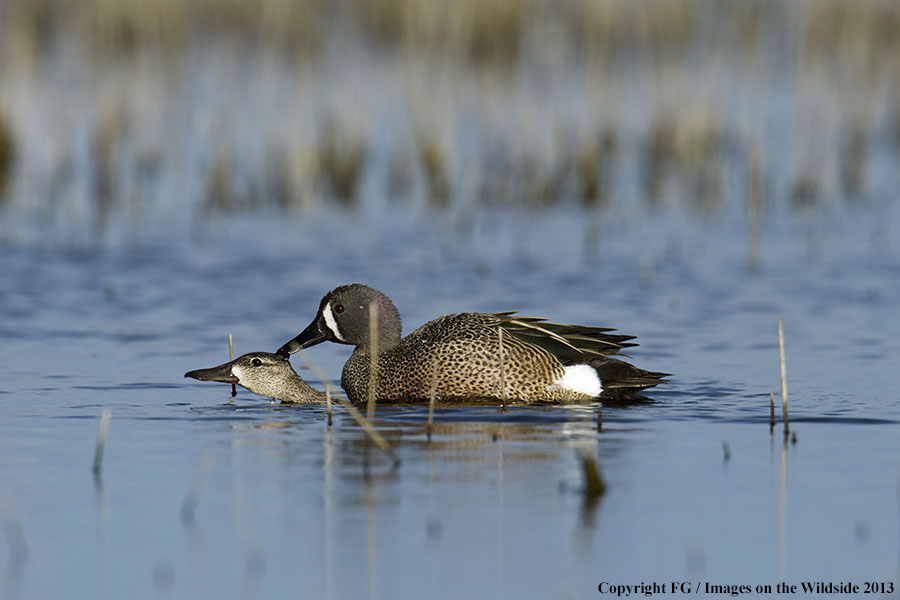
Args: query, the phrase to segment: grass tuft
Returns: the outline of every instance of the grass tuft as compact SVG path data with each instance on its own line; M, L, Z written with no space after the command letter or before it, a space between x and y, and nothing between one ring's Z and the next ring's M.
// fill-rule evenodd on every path
M4 202L7 197L7 193L12 183L13 175L13 169L16 157L16 143L9 120L4 113L0 110L0 205Z
M788 401L786 375L786 367L782 319L778 318L778 333L780 360L781 384L781 389L783 409L784 425L784 432L786 436L789 432Z

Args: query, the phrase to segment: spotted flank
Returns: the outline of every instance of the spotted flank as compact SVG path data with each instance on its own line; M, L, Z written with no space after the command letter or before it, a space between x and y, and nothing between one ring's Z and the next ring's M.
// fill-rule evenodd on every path
M277 354L284 356L327 340L356 347L343 369L341 382L350 400L357 403L367 401L370 382L375 380L377 400L381 402L427 402L433 392L443 402L488 401L519 403L546 402L588 402L608 389L639 390L663 383L666 374L646 371L611 356L619 355L621 350L635 346L632 336L617 333L609 328L554 323L541 318L520 316L512 312L451 314L429 321L403 338L399 311L386 295L364 284L352 284L335 288L321 300L316 317L303 331L280 348ZM370 378L370 348L377 347L376 375ZM377 305L377 322L370 325L370 304Z

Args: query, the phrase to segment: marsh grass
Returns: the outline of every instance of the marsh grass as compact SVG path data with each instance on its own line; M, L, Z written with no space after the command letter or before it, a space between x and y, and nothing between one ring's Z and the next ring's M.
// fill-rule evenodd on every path
M140 232L146 215L177 214L180 221L202 220L210 212L313 210L324 202L349 209L380 196L422 201L431 209L459 214L463 226L480 207L492 204L532 210L566 203L606 212L658 211L676 197L681 210L705 217L744 201L758 241L768 207L780 203L798 213L827 206L834 195L860 202L897 182L870 177L871 167L900 152L900 61L895 60L900 43L891 28L900 26L900 5L879 0L804 0L786 5L758 0L724 4L712 12L703 0L669 0L547 3L543 0L435 3L424 0L351 0L336 7L322 0L154 0L8 0L0 32L0 206L13 206L3 224L14 237L40 239L53 227L83 228L68 237L95 239L124 221ZM63 96L67 109L37 119L39 100ZM760 240L751 246L750 266L762 264ZM62 56L71 72L69 79L52 70ZM773 90L786 90L787 100L774 97ZM134 214L132 221L113 218L122 213ZM95 217L83 226L82 212ZM54 127L35 127L49 118Z
M362 135L354 131L344 123L337 120L333 117L326 117L319 134L317 151L319 171L323 185L337 201L346 206L352 205L355 201L367 156L366 141Z
M419 130L416 135L416 146L418 150L420 163L424 173L428 191L427 196L429 205L438 208L446 207L450 201L450 182L448 172L449 166L444 144L439 138L437 133Z
M429 403L428 416L426 430L428 438L430 439L434 426L434 410L437 396L438 376L438 360L436 355L432 358L431 381L429 395Z
M501 403L501 410L505 412L507 402L505 376L505 362L503 336L503 330L502 326L498 325L498 349L499 371L499 387L500 385L499 395Z
M373 302L368 305L369 319L369 361L367 395L367 417L370 421L374 419L377 396L379 347L378 340L378 305Z
M229 358L229 362L234 360L234 355L233 338L231 333L229 333L228 336ZM231 394L232 398L236 396L237 392L236 388L236 384L233 383L231 386Z
M778 337L780 361L781 387L782 402L783 408L784 431L786 437L789 432L788 399L787 391L786 370L784 340L782 319L778 318Z
M2 205L8 197L8 193L13 177L13 168L16 156L16 145L8 116L0 108L0 205Z
M574 165L581 203L585 205L608 205L610 188L615 166L614 161L617 155L619 147L618 135L614 129L608 129L600 132L581 143L576 150ZM559 194L548 194L548 196L555 197Z
M233 159L228 152L220 152L214 158L208 174L204 206L207 211L221 211L228 212L239 208L239 203L233 185L233 172L232 165Z
M327 420L327 426L330 428L332 425L332 407L331 384L329 383L325 383L326 406Z

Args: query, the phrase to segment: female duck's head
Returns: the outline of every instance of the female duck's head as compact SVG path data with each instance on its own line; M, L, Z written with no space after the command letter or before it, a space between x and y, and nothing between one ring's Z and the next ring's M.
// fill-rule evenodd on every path
M231 361L215 367L187 372L184 376L204 381L215 381L240 385L255 394L276 399L286 403L313 403L324 402L324 394L308 385L294 370L288 360L282 356L266 352L252 352L241 356Z

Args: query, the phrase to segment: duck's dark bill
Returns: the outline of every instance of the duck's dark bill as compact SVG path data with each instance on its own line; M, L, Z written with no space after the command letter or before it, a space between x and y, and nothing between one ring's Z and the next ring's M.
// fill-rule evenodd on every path
M232 374L232 361L212 368L195 370L185 373L185 377L192 378L203 381L214 381L234 384L238 383L238 378Z
M276 353L277 354L285 357L302 349L324 342L327 338L327 333L320 328L319 323L319 319L316 319L297 336L280 347Z

